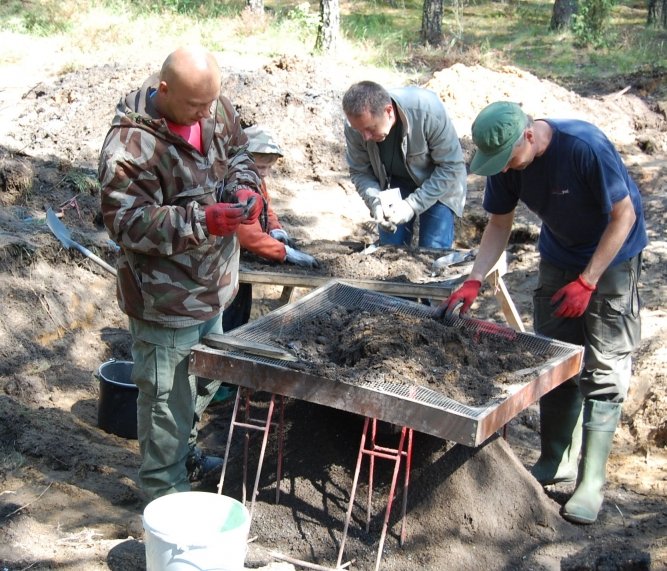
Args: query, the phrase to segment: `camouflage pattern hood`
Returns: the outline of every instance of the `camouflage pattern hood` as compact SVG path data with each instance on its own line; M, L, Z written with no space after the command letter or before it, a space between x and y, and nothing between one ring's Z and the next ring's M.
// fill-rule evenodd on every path
M236 236L222 237L208 235L203 208L225 198L232 201L237 190L242 187L259 190L260 179L248 150L248 140L241 126L239 117L228 99L221 95L215 103L210 118L200 120L203 149L201 153L179 136L172 133L157 111L151 97L159 83L156 75L148 79L142 87L121 100L102 148L99 164L102 211L105 226L110 236L122 248L118 263L117 294L120 307L128 316L177 328L199 324L217 315L233 298L238 287L239 246Z

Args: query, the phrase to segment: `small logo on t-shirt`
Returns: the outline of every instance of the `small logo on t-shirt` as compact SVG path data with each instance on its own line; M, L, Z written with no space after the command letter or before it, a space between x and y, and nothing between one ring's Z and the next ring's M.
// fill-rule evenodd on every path
M550 193L553 195L562 196L560 195L565 195L569 194L569 189L556 189L558 190L554 190Z

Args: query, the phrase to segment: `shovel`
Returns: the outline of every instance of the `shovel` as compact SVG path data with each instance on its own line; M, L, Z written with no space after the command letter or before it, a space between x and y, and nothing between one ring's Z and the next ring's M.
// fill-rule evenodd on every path
M72 239L69 231L64 225L50 207L46 214L46 221L49 228L64 247L68 249L73 247L83 254L114 275L117 275L117 270L89 250Z

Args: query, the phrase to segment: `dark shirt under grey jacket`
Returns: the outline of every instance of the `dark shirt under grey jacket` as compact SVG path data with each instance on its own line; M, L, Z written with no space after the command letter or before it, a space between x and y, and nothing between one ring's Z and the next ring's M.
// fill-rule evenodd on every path
M417 188L405 199L418 216L438 201L446 205L458 216L462 215L466 197L466 169L463 154L455 128L442 102L434 92L419 87L405 87L389 91L402 127L400 142L401 159L409 177ZM346 156L351 178L358 193L371 210L379 198L379 192L388 188L387 174L381 156L380 145L373 141L364 141L362 135L345 122Z

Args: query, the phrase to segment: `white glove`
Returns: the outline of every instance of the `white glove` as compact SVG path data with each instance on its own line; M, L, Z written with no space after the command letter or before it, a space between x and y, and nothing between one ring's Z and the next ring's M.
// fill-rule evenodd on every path
M415 212L406 200L401 200L401 201L393 205L392 206L388 217L389 221L397 226L408 222L415 216Z
M312 256L308 254L295 249L289 246L285 246L286 254L286 261L296 265L301 266L313 268L318 268L319 264L317 260Z
M382 206L379 201L373 206L372 213L373 217L378 225L385 230L392 233L396 231L396 225L390 222L386 217Z
M273 238L285 244L289 243L289 237L287 233L287 232L280 228L276 229L274 229L269 232L269 235Z

